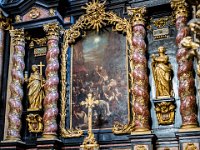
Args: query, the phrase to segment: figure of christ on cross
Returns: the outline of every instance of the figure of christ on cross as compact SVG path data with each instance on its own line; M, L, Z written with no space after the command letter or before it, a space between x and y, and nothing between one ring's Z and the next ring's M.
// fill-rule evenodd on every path
M99 149L99 145L97 143L95 139L94 134L92 131L92 108L99 104L99 101L98 100L94 100L93 96L90 92L87 96L89 96L84 100L86 101L83 101L79 104L84 105L85 105L86 108L88 108L88 135L84 140L83 144L80 147L81 150L97 150Z

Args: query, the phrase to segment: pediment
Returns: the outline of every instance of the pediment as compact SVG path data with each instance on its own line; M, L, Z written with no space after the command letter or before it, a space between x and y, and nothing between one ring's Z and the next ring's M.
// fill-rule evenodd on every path
M15 19L16 19L16 22L24 22L38 20L38 19L47 18L55 15L55 10L51 8L49 9L44 8L40 6L34 6L30 8L25 14L21 16L17 15Z

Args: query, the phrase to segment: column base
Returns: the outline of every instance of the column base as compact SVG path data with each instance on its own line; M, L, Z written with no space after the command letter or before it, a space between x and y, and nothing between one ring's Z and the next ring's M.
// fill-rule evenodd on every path
M151 131L149 130L144 131L146 130L136 130L132 132L131 131L131 135L142 135L151 134Z
M38 139L42 140L57 140L58 139L56 134L43 134L41 138Z
M196 131L200 131L200 127L195 127L191 128L182 128L177 131L179 132L183 132Z
M62 141L56 138L57 139L50 139L44 138L41 138L37 139L37 149L60 149L62 146Z
M181 128L181 129L185 129L198 128L198 125L196 124L190 124L186 125L182 125Z
M25 150L26 148L26 146L24 142L23 142L19 139L9 139L11 140L7 140L1 141L0 145L0 149L5 149L6 150L6 149L10 150L10 149Z
M194 131L186 131L178 132L177 131L176 136L179 141L179 147L181 150L188 149L195 149L193 150L197 149L199 150L200 148L199 144L200 142L200 128L197 129L199 130Z
M130 137L129 135L129 139L131 140L132 149L136 150L137 149L143 149L150 150L154 150L153 143L155 136L154 134L145 134L141 132L140 133L142 134L137 134L133 135L132 132ZM150 132L152 131L147 131Z

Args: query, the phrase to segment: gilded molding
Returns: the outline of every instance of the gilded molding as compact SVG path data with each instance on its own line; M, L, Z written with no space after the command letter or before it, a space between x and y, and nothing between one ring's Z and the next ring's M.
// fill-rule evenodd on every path
M9 104L10 108L8 116L8 127L6 140L20 140L21 121L22 107L23 89L24 77L23 73L25 65L24 61L25 49L25 43L24 30L22 29L16 29L9 32L12 32L14 34L13 38L14 42L14 46L13 63L12 71L11 78L12 76L12 81L10 85L11 96L9 100Z
M90 29L98 31L102 28L111 24L113 31L120 31L124 33L126 33L127 47L128 53L132 53L133 52L132 39L132 30L131 25L129 21L125 19L122 19L112 12L106 12L104 7L104 3L100 3L93 0L93 2L89 2L84 9L86 10L86 14L82 15L77 21L76 24L72 25L69 30L65 30L64 35L64 42L62 50L62 55L61 76L61 81L62 85L61 92L61 120L60 124L61 130L61 136L65 138L78 137L79 137L83 134L82 130L76 129L66 129L66 102L67 98L66 89L66 76L67 72L66 68L67 58L68 57L67 53L70 46L75 43L75 42L77 38L86 36L86 31ZM117 128L116 129L114 124L113 131L114 133L119 134L124 134L129 132L124 132L121 130ZM121 125L124 126L129 126L130 122L128 125ZM130 130L129 133L131 132Z

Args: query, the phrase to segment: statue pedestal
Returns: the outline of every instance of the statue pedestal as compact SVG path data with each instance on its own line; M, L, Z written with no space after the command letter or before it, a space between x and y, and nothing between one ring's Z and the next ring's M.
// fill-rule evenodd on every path
M5 141L1 141L0 145L1 149L5 150L18 149L16 150L20 149L18 150L25 149L26 149L26 146L24 142L16 140L3 140Z
M175 99L172 97L168 98L158 99L153 99L154 109L155 111L158 124L159 125L165 126L168 125L174 125L175 121L175 109L176 111Z
M88 144L86 145L82 145L80 146L80 150L99 150L99 145L97 144Z
M135 135L131 134L133 135L129 136L130 141L131 141L132 148L133 150L142 149L150 150L154 150L153 143L155 136L154 134L137 134Z
M40 149L60 149L61 148L63 143L62 142L61 140L57 139L52 139L40 138L38 139L37 140L37 148Z
M176 136L179 141L179 147L181 150L190 149L199 150L200 148L200 144L199 146L200 140L200 129L199 127L199 131L192 131L178 132L177 131Z

